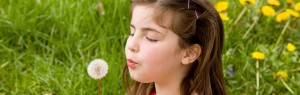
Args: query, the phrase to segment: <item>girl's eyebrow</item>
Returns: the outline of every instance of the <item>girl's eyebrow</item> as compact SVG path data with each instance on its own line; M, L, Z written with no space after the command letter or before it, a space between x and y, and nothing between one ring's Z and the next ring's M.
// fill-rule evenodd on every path
M142 28L143 31L152 31L162 34L161 32L153 28L147 27Z
M162 32L161 32L156 29L148 27L143 27L142 30L145 31L152 31L162 34ZM135 29L136 29L134 25L132 24L130 24L130 27L134 28Z

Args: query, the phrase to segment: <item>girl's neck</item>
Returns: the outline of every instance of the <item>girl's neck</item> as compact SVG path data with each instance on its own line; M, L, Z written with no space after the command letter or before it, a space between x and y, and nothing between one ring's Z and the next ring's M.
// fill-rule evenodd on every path
M180 90L181 92L180 86L180 82L176 82L172 83L164 84L155 83L155 85L156 95L180 95Z
M172 77L169 76L167 79L165 76L165 79L163 81L155 82L155 85L156 95L180 95L181 88L179 87L181 87L181 83L184 77L184 74L174 74L173 76L171 75Z

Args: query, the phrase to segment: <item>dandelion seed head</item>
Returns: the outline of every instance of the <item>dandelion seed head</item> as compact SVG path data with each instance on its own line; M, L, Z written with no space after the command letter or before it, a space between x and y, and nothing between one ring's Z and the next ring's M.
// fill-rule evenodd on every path
M96 59L94 60L88 65L87 69L89 76L95 79L100 79L104 77L105 77L108 72L108 66L106 62L104 60L100 59Z

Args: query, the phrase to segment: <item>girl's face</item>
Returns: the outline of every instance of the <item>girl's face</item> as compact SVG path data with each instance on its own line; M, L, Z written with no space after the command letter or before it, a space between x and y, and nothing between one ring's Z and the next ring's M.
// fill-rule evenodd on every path
M153 17L154 12L152 7L148 6L135 6L133 10L132 18L130 27L131 31L130 32L131 34L128 39L126 45L125 51L127 60L127 64L131 78L139 82L146 83L162 81L166 81L170 78L175 77L182 74L181 69L182 69L181 58L182 58L184 49L181 49L178 42L179 38L174 32L169 29L159 26L155 21ZM169 20L164 20L167 21Z

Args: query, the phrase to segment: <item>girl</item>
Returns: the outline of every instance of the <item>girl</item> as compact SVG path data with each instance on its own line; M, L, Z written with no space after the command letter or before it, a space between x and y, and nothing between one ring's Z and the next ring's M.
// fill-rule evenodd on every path
M208 0L131 0L132 16L130 27L130 35L126 44L125 50L127 62L123 72L123 82L125 86L127 95L192 95L226 95L223 78L222 67L222 56L221 58L223 43L223 39L224 35L222 22L217 12Z

